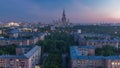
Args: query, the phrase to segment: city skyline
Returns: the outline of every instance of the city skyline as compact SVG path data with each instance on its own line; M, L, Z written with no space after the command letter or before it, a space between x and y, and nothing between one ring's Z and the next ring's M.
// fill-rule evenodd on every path
M120 1L118 0L1 0L0 3L0 21L18 21L35 22L43 22L52 23L53 20L57 20L61 18L62 16L62 12L64 8L66 12L66 17L70 19L70 22L75 23L90 23L107 22L118 22L116 23L120 22L120 10L119 6Z

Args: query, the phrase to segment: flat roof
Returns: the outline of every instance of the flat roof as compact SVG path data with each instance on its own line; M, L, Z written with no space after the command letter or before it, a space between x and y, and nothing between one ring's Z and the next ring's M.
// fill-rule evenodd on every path
M35 52L41 48L40 46L34 46L32 49L25 54L21 55L0 55L0 59L5 59L3 58L10 59L27 59L31 57ZM27 46L22 46L25 47ZM27 47L29 47L28 45ZM31 47L31 46L30 45L30 47Z
M77 53L79 53L78 50L79 52L78 47L82 47L82 46L71 46L70 49L70 56L72 60L105 60L103 59L110 60L116 60L120 59L120 56L116 55L118 56L114 55L116 56L106 56L108 57L102 56L81 56ZM87 45L86 48L88 48ZM86 46L83 46L83 48L84 47Z

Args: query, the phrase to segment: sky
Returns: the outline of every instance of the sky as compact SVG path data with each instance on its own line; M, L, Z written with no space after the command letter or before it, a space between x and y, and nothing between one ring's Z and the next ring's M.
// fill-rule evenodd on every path
M0 21L9 21L26 22L43 22L50 23L54 20L57 20L61 18L62 16L62 12L64 8L66 12L66 17L69 18L70 22L75 23L98 23L103 22L112 23L110 22L116 23L120 22L120 0L0 0Z

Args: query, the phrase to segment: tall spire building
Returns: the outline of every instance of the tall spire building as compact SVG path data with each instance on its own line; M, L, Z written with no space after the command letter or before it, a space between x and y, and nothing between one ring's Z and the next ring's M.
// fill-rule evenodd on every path
M62 19L62 23L66 23L66 19L65 10L63 10Z
M62 15L61 19L60 19L56 21L54 21L55 25L59 27L65 27L70 25L69 21L70 20L66 18L65 10L64 9Z

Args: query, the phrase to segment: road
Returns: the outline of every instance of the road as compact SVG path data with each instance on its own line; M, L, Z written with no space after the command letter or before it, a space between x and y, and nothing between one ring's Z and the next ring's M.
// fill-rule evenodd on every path
M43 64L44 64L46 60L49 55L49 53L44 53L42 57L43 59L42 65Z
M62 54L62 68L66 68L66 59L67 55L66 54Z

